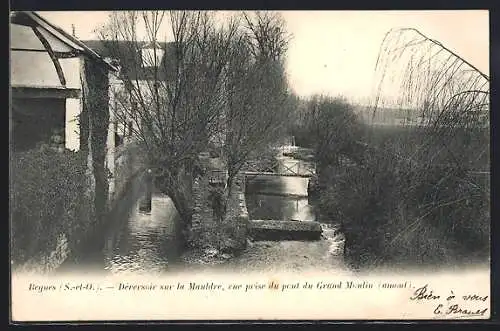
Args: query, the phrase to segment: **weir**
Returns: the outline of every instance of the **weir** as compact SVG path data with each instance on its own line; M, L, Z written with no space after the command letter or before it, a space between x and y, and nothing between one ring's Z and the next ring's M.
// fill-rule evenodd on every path
M291 177L297 177L310 178L314 176L313 173L304 173L300 174L292 173L286 173L266 172L260 172L246 171L248 172L244 172L245 176L272 176Z
M296 159L290 156L284 156L281 152L277 159L276 172L270 172L249 171L245 173L246 200L250 219L249 224L249 236L255 240L268 240L272 241L291 240L320 240L323 231L320 223L316 219L313 207L309 204L308 187L309 178L315 175L315 165L310 162Z

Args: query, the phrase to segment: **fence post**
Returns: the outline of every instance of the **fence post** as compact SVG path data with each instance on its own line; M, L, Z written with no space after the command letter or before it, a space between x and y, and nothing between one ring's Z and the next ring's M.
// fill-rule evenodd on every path
M153 178L151 169L148 169L145 176L145 195L140 204L139 209L142 212L151 212L152 208L152 200Z

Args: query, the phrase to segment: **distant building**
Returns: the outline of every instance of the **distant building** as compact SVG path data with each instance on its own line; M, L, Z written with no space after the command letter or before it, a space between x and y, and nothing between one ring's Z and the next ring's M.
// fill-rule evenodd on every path
M110 83L112 99L113 99L111 106L117 114L123 115L117 117L114 124L116 136L119 144L130 137L133 126L137 124L131 119L127 117L119 110L125 100L118 100L120 95L127 97L130 86L125 86L129 83L137 84L141 91L146 94L151 92L153 82L164 81L175 78L174 71L175 73L175 50L174 43L157 42L155 43L138 41L84 40L83 43L103 56L108 62L113 63L119 68L119 72ZM135 107L133 100L131 104L127 104L128 107Z

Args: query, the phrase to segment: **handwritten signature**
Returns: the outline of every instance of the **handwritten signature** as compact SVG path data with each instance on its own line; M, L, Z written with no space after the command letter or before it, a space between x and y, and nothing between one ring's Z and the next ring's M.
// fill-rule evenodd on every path
M427 284L422 287L417 289L414 293L412 297L410 297L410 300L436 300L441 298L441 296L439 295L435 295L432 290L428 290L428 286Z
M488 310L488 308L470 309L465 308L456 303L457 297L456 297L451 290L451 294L445 297L447 303L446 308L444 303L438 303L433 312L436 315L450 315L458 317L465 317L484 316ZM413 301L431 301L444 300L441 295L435 293L427 284L415 290L413 294L409 299ZM466 302L485 302L488 298L488 296L481 296L477 294L466 294L457 298Z
M484 316L485 314L488 310L488 308L479 309L473 310L475 309L467 309L461 308L458 304L454 304L450 306L444 311L445 316L446 315L452 315L473 316ZM434 314L438 315L442 315L443 313L442 309L444 308L444 304L438 304L438 305L434 310Z

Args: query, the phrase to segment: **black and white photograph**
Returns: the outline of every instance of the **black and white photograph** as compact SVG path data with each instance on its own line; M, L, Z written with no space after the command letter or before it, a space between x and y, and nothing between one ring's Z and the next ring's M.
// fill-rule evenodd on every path
M9 123L11 318L16 321L280 319L308 320L393 319L486 319L490 317L490 126L489 13L485 10L343 11L245 11L169 10L123 11L10 11L10 100Z

